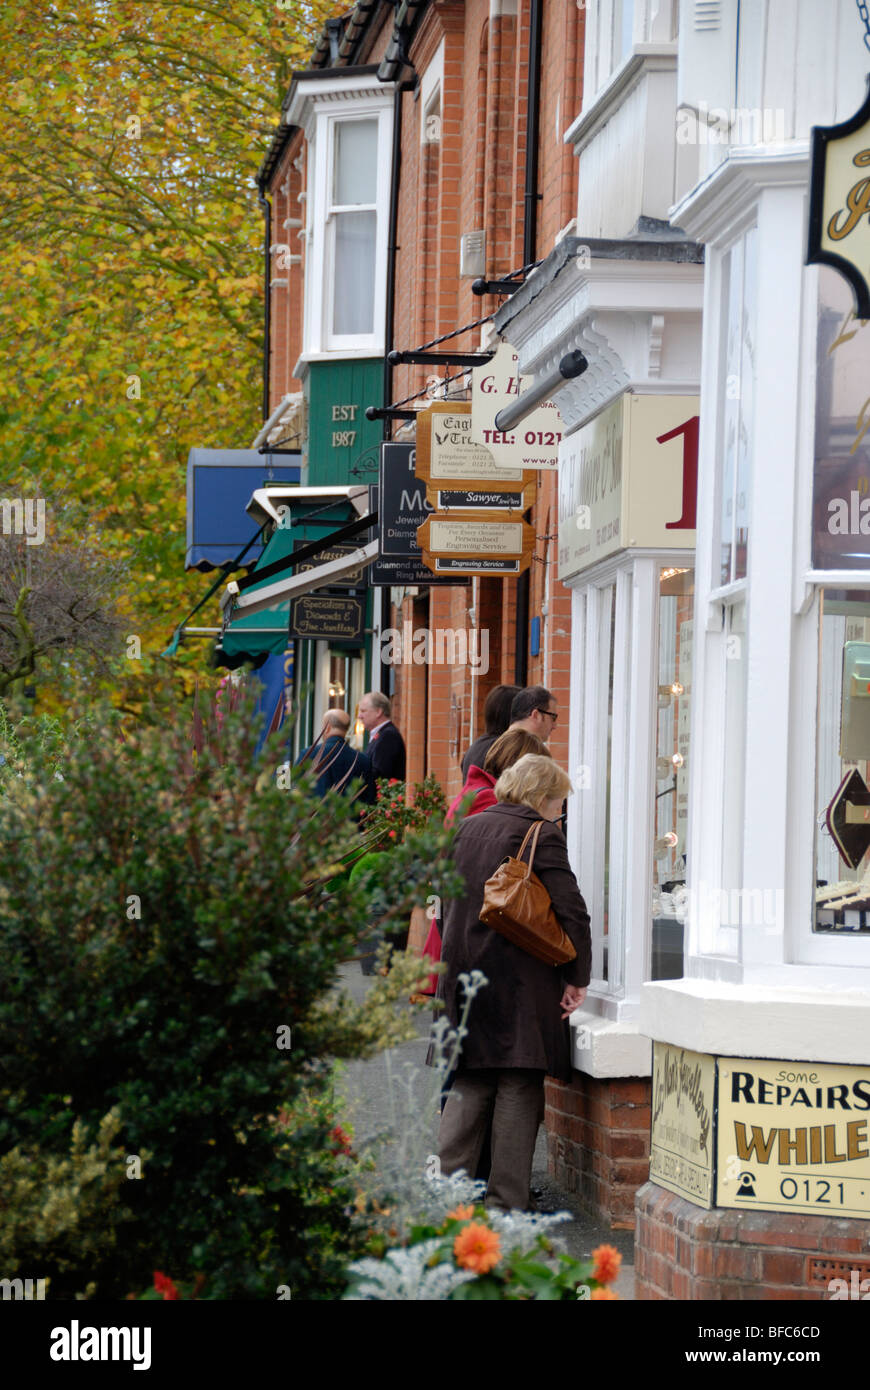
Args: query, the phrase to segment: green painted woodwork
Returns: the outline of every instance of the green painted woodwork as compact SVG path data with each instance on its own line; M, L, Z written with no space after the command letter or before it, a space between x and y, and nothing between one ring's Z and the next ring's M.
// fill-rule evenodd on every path
M382 438L382 422L365 420L366 406L382 404L383 384L383 359L347 359L338 361L309 363L305 387L308 405L308 484L314 486L376 483L378 474L378 447Z

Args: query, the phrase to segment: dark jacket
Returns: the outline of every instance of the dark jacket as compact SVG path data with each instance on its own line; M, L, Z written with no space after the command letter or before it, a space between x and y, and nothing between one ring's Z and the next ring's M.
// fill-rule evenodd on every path
M370 741L367 752L371 762L375 778L384 778L404 781L406 774L406 755L405 744L399 729L389 721L379 729L375 738Z
M461 763L461 768L463 780L468 780L470 766L475 765L482 770L486 755L493 744L500 735L489 733L485 733L476 739L464 756Z
M328 790L341 786L341 794L349 794L364 804L374 804L376 800L376 788L370 759L367 755L352 748L339 735L332 735L320 744L314 745L303 753L298 765L313 766L318 775L315 785L315 794L323 798Z
M516 854L528 829L541 817L528 806L500 803L462 822L453 845L453 860L466 882L466 896L448 901L445 908L442 956L448 971L439 979L438 995L445 1000L445 1013L452 1027L457 1027L464 999L457 975L479 968L489 980L472 1002L460 1064L461 1068L538 1068L557 1078L571 1078L568 1022L562 1019L559 1002L566 985L587 986L591 970L591 943L588 913L569 863L563 834L554 824L544 821L532 867L550 894L555 914L577 950L577 959L562 967L550 966L528 954L479 920L485 883L505 857Z

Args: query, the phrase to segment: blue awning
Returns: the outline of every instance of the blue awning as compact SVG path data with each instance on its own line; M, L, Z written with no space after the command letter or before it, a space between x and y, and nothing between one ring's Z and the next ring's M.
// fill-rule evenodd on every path
M271 483L299 483L301 475L301 456L260 454L254 450L209 449L195 448L190 451L187 469L187 516L185 569L206 571L229 566L250 537L255 528L246 509L254 491ZM262 544L257 540L247 553L245 565L253 565L262 555Z

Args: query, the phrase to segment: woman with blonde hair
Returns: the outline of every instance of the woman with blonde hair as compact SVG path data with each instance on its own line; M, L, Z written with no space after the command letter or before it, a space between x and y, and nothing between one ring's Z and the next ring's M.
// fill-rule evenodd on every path
M465 894L446 903L442 957L448 967L437 988L452 1028L457 1026L463 1003L459 975L476 969L483 972L488 982L473 1001L458 1069L441 1118L439 1149L442 1171L475 1173L488 1123L492 1122L492 1163L486 1195L487 1205L508 1209L528 1207L532 1158L542 1114L545 1075L571 1079L567 1017L584 1002L591 969L591 945L588 913L567 857L564 836L554 823L571 788L569 777L549 756L528 753L501 773L495 786L496 804L462 822L453 844L452 857L465 882ZM548 892L555 915L577 952L576 958L560 968L545 964L479 920L486 882L507 856L516 857L527 832L538 822L542 822L532 868Z

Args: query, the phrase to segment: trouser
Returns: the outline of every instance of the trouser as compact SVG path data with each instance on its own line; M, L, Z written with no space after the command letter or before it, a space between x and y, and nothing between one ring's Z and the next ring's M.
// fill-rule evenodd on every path
M475 1175L489 1120L492 1124L491 1170L486 1193L486 1205L506 1209L528 1209L531 1169L538 1128L543 1116L545 1071L505 1067L501 1069L459 1069L441 1117L439 1136L439 1154L442 1171L446 1176L462 1168L469 1176Z

